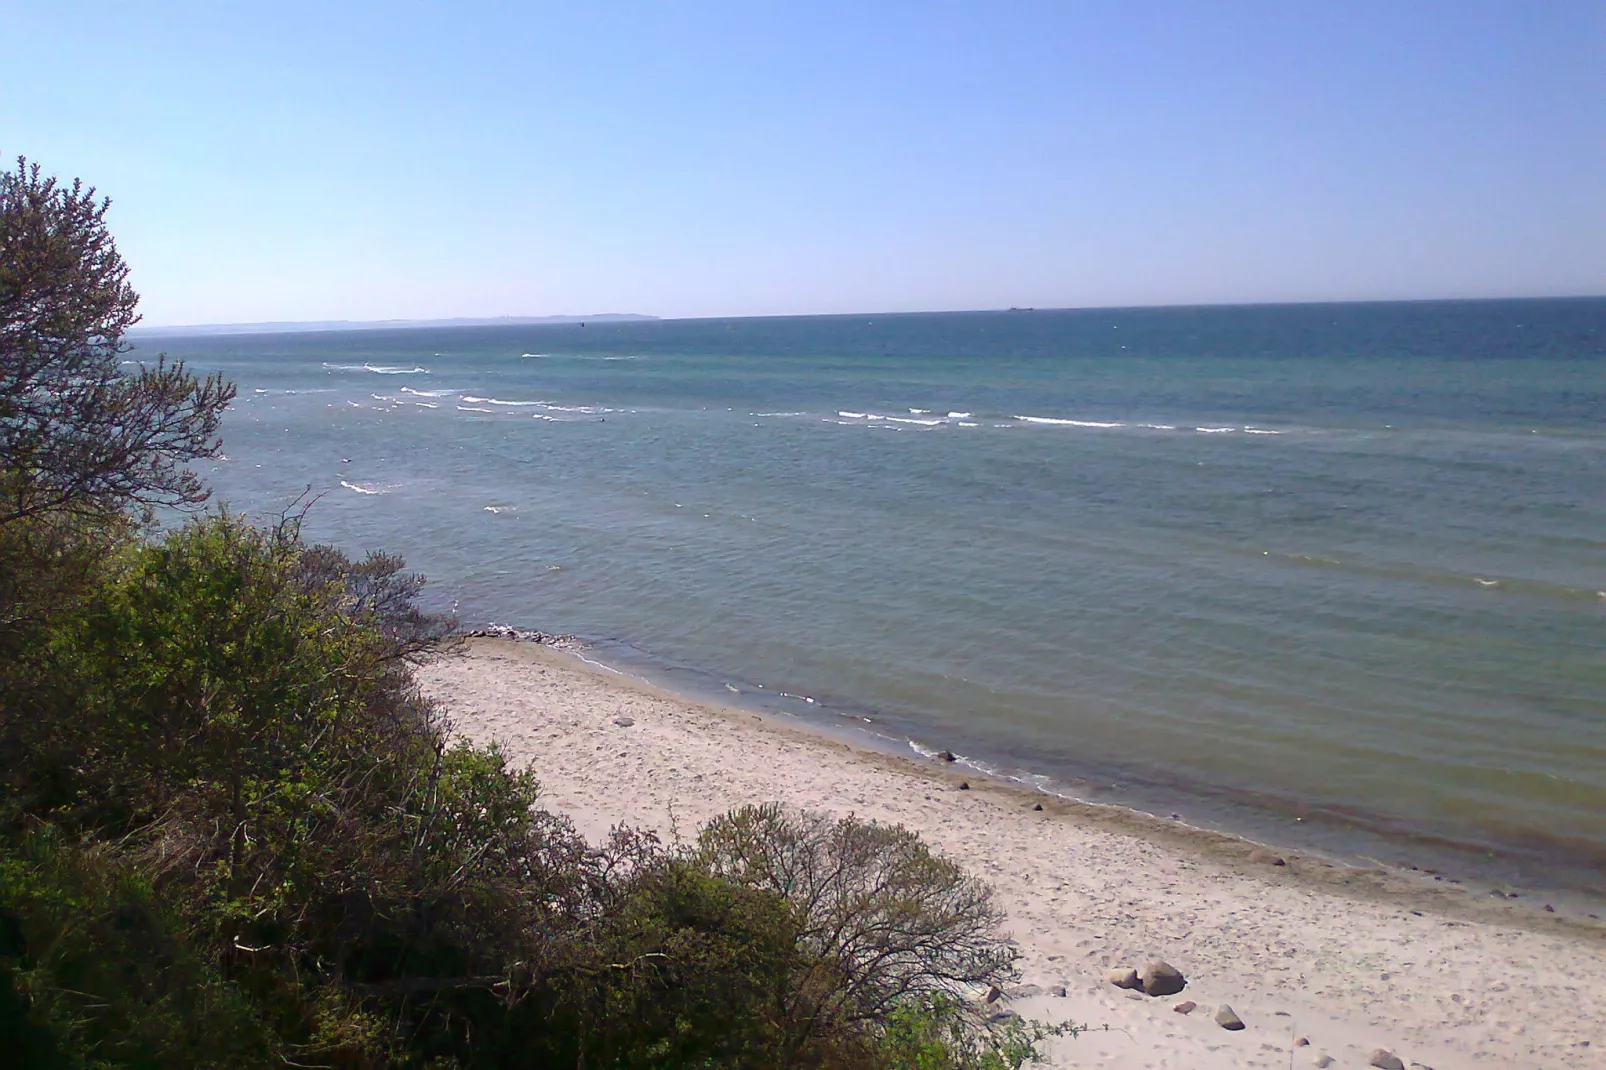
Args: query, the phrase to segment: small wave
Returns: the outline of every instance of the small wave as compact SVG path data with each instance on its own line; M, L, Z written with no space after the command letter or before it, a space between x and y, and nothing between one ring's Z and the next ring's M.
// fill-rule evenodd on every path
M949 411L946 416L951 419L967 419L971 418L973 414L968 412Z
M542 353L524 353L520 356L525 359L539 359L547 357L549 355Z
M435 409L439 407L438 403L430 402L414 402L413 404L418 407L422 407L431 409Z
M1138 426L1149 429L1169 431L1176 430L1176 425L1150 424L1142 424Z
M1195 432L1210 434L1219 433L1230 433L1237 429L1232 427L1194 427Z
M419 390L406 386L399 387L399 392L406 393L421 397L436 398L448 397L459 393L459 391L450 389L428 390Z
M1057 425L1104 429L1120 428L1126 426L1123 422L1110 422L1082 421L1069 419L1015 415L1014 419L1028 423L1052 425Z
M341 486L360 494L369 495L377 495L385 492L385 488L372 488L342 480L340 483Z
M850 419L865 419L868 414L862 413L838 410L838 416Z
M755 417L794 417L808 415L804 412L755 412L748 415Z
M1473 577L1474 582L1486 588L1499 586L1500 580L1490 580L1477 577Z
M464 411L484 413L494 413L494 410L488 408L459 405L455 407L459 411Z
M366 371L371 373L391 375L400 374L429 374L429 370L420 366L409 368L397 366L381 365L366 363L359 365L331 364L325 361L321 366L327 370L348 371Z
M503 512L517 512L516 507L507 506L487 505L482 510L494 514L499 514Z
M921 419L892 417L885 418L892 422L925 426L939 426L943 424L944 420L938 419L925 420Z
M975 428L980 426L980 424L975 422L959 421L957 426L964 428Z
M932 411L928 409L910 408L909 413L913 415L921 415L928 414Z
M575 412L588 414L609 413L620 411L612 408L600 406L566 406L554 404L540 403L546 408L552 411L565 412Z
M1285 433L1281 430L1263 429L1246 426L1242 428L1244 433L1255 435L1279 435Z

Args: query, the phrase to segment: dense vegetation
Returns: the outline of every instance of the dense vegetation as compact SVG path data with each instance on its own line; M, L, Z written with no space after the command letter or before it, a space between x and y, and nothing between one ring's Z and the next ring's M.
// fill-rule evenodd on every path
M294 516L262 527L216 511L158 531L151 506L199 507L206 495L187 463L213 453L232 386L164 362L121 373L136 301L92 190L62 187L22 163L0 178L0 1037L10 1065L46 1067L1001 1067L1023 1064L1043 1032L1014 1021L989 1024L973 993L1011 975L1013 951L997 939L990 892L902 829L757 806L727 814L682 846L624 829L597 847L540 807L536 782L496 752L455 742L441 711L419 694L409 668L423 657L451 656L453 624L417 608L421 580L385 554L359 560L304 540Z

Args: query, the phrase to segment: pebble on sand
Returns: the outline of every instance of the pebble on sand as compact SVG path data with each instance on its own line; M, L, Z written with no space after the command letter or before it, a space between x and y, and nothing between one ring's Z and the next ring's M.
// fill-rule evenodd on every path
M1215 1016L1216 1023L1226 1030L1237 1031L1245 1029L1245 1024L1229 1005L1224 1004L1219 1007Z
M1258 847L1251 851L1248 860L1252 863L1276 866L1286 866L1286 860L1269 849Z
M613 718L613 722L616 726L623 727L630 727L636 722L629 716L622 715Z
M1313 1065L1320 1070L1324 1070L1333 1064L1334 1060L1331 1056L1324 1053L1317 1056L1313 1061Z
M1376 1049L1370 1054L1369 1065L1383 1070L1406 1070L1403 1061L1396 1055L1384 1049Z
M1172 1008L1174 1012L1186 1015L1189 1014L1197 1008L1197 1003L1191 1000L1187 1000L1178 1003Z

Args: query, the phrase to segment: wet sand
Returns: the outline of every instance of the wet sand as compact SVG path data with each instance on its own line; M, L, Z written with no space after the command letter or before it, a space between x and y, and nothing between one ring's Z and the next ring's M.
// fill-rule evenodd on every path
M689 701L549 646L476 638L465 655L425 665L418 674L427 694L443 702L461 735L500 743L517 764L530 764L542 783L545 802L594 839L623 823L689 838L703 820L734 806L767 800L903 824L995 886L1009 933L1021 949L1022 984L1066 987L1067 996L1021 993L1010 1005L1029 1018L1085 1022L1093 1032L1051 1043L1052 1066L1185 1068L1310 1066L1327 1054L1335 1067L1364 1067L1376 1047L1426 1067L1606 1068L1606 925L1567 911L1554 914L1417 873L1363 868L1283 853L1284 866L1250 858L1256 846L1233 837L1115 808L1070 803L929 762L872 751L779 718ZM1190 981L1182 995L1158 999L1121 991L1104 980L1111 967L1139 966L1159 956L1181 969ZM1219 1004L1230 1004L1248 1027L1229 1033L1212 1020ZM1171 1009L1185 999L1199 1006L1187 1016Z

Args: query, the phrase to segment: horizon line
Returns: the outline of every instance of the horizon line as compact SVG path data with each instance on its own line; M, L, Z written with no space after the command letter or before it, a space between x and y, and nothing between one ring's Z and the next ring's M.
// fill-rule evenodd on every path
M1527 301L1581 301L1606 299L1606 293L1447 297L1330 299L1250 301L1216 301L1115 305L1023 306L962 309L865 310L842 312L768 313L671 316L639 313L467 316L417 319L331 320L285 320L131 326L127 334L154 337L189 334L301 333L422 329L442 327L574 325L583 323L680 322L719 320L820 318L871 316L976 315L1011 313L1044 313L1359 305L1395 305L1446 303L1493 303Z

